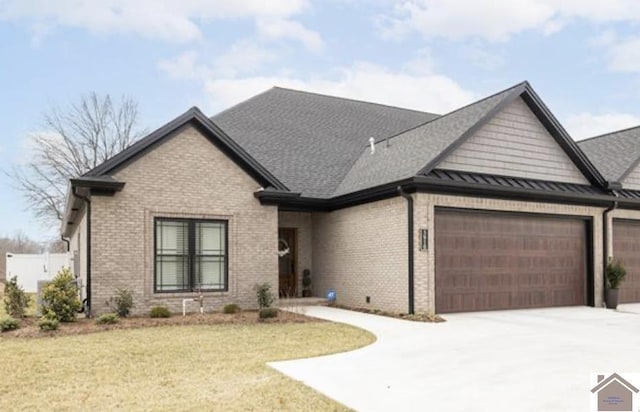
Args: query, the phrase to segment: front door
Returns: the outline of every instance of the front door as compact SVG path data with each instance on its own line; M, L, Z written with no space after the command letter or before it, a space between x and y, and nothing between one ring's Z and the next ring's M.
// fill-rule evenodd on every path
M296 229L292 228L279 228L278 248L279 264L279 297L295 297L297 292L296 261Z

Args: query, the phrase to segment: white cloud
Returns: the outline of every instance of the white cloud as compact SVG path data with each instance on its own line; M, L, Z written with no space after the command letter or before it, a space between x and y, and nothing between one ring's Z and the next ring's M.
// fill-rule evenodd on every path
M242 74L253 73L262 68L267 64L277 59L277 54L263 45L245 39L234 43L226 52L207 62L203 60L200 54L195 51L187 51L173 58L160 60L157 67L173 78L179 79L202 80L215 76L222 77L234 77Z
M464 56L470 61L472 65L481 69L489 71L497 69L504 66L506 64L506 60L501 53L491 51L485 47L482 47L478 45L472 45L465 48L463 52Z
M252 73L277 59L277 53L261 44L245 39L237 42L232 45L227 52L217 57L214 62L213 71L216 76L234 76L243 73Z
M308 29L298 22L285 19L260 20L257 26L259 34L266 38L275 40L286 39L298 40L307 48L312 51L317 52L321 51L324 47L324 43L319 33Z
M640 37L632 37L621 40L615 41L607 48L606 53L608 60L608 68L613 71L620 72L640 72Z
M211 102L209 110L218 111L237 103L274 86L278 86L362 100L439 113L443 113L471 102L478 97L466 90L450 78L434 73L415 74L407 70L394 71L378 65L361 62L338 70L333 76L314 76L303 78L291 75L215 78L205 80L205 87Z
M570 115L564 123L568 131L575 140L579 140L631 127L640 125L640 116L624 113L610 113L596 114L585 112Z
M56 27L61 26L84 29L93 33L132 33L145 37L180 43L197 40L203 36L197 23L223 19L251 18L256 19L286 19L303 11L308 7L308 0L246 0L240 1L218 0L102 0L61 0L55 1L23 0L0 0L0 21L25 21L30 23L35 36L41 37L45 33Z
M159 69L167 73L171 77L177 79L197 79L208 76L208 69L205 67L197 63L198 55L196 51L187 51L171 59L163 59L158 64Z
M560 30L574 19L580 19L595 23L617 22L619 21L640 22L640 3L636 0L516 0L505 1L485 0L464 0L452 1L430 0L396 0L394 9L391 15L382 17L383 35L391 37L404 36L415 31L428 38L441 37L456 40L475 37L494 42L505 41L514 35L529 30L536 30L548 35Z

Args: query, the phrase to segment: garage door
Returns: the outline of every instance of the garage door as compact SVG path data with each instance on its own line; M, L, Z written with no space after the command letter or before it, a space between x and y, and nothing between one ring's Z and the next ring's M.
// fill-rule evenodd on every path
M435 228L436 309L438 313L576 305L586 304L587 250L587 225L585 220L573 218L561 218L520 214L475 212L446 209L436 209Z
M621 260L627 270L627 275L620 288L619 297L619 302L624 303L640 302L640 221L620 220L615 219L613 225L613 256Z

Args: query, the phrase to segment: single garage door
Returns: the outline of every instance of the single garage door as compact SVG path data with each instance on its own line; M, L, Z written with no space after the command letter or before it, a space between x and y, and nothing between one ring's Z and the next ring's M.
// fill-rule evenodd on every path
M563 218L510 213L466 211L437 208L435 216L435 262L436 310L440 313L559 306L582 305L586 304L587 288L587 221L576 218Z
M619 302L624 303L640 302L640 222L636 221L615 219L613 225L613 256L621 260L627 270L627 274L623 282L620 287L619 298Z

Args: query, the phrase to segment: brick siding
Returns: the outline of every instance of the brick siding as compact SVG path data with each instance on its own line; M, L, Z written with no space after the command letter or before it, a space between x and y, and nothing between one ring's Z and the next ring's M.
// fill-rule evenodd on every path
M256 308L256 300L253 288L256 283L269 282L277 294L277 206L262 206L253 194L261 186L193 127L186 128L114 174L116 179L126 182L125 188L114 196L93 196L92 204L92 310L95 315L112 310L105 304L118 288L130 289L134 292L135 314L146 314L152 306L165 305L175 312L181 311L182 299L195 297L197 293L154 293L154 252L153 248L154 230L153 222L155 217L174 217L228 220L228 269L229 291L204 293L206 311L220 310L224 304L235 303L244 308ZM196 302L189 305L191 310L197 310Z

